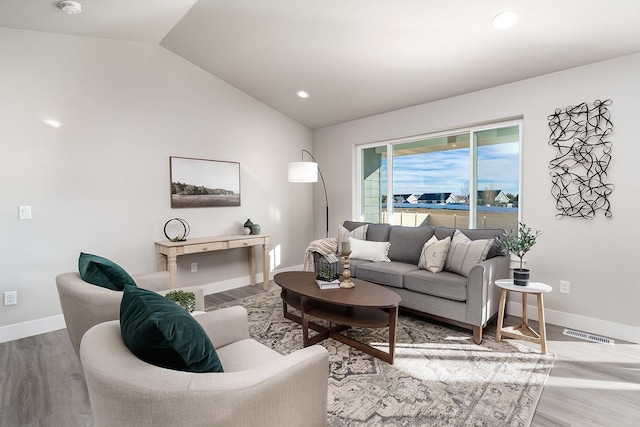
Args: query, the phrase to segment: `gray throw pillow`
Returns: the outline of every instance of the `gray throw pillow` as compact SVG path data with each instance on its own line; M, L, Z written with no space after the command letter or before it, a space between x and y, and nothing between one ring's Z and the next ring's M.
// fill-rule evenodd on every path
M464 234L457 229L453 236L445 264L445 270L453 272L467 277L473 267L487 258L487 255L493 243L493 239L485 239L471 240Z

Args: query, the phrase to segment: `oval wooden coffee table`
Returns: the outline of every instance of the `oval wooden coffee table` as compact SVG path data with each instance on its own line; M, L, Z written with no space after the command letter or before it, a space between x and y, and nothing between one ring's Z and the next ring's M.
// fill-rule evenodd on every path
M303 325L303 345L307 347L330 337L345 344L392 364L394 359L395 345L395 336L399 303L401 299L398 294L382 286L356 279L350 279L356 286L350 289L320 289L316 283L314 272L296 272L277 273L273 279L282 289L283 311L284 317ZM353 327L378 328L389 327L389 352L382 351L369 345L345 336L340 332ZM310 321L309 316L325 320L335 325L328 328ZM302 312L300 317L288 311L288 305ZM319 333L309 338L309 328Z

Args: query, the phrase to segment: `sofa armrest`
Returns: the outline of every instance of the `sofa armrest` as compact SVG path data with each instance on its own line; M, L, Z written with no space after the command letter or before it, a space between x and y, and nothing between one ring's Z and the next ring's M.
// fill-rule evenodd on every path
M207 405L206 411L211 411L209 419L224 420L224 425L240 426L255 425L265 426L302 425L313 427L326 426L327 415L328 382L329 370L327 349L318 345L314 345L296 351L280 358L244 371L221 374L208 374L193 376L190 386L193 390L211 389L213 383L216 390L215 400L219 405Z
M215 347L222 347L234 342L249 338L248 325L248 317L246 309L240 306L234 306L232 307L224 308L205 313L195 317L210 338Z
M499 292L494 284L494 280L508 277L509 271L509 256L500 255L484 261L472 268L467 280L467 322L473 325L481 326L485 324L491 317L497 313L499 302Z
M145 273L132 275L132 277L136 283L139 288L141 288L153 291L157 291L169 289L171 288L170 279L170 275L168 271L160 271L162 272Z

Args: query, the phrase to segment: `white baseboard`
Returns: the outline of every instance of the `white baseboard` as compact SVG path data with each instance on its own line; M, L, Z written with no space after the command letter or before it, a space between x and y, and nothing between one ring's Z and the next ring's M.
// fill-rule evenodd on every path
M245 276L223 281L206 284L198 285L204 289L204 294L207 295L234 289L245 286L250 282L250 276ZM270 272L270 279L272 279L274 275L280 272L291 271L301 271L303 268L303 264L276 270ZM257 272L256 277L257 286L262 287L263 278L263 274Z
M0 343L11 341L31 336L53 331L66 328L66 326L63 315L62 314L54 316L48 317L20 323L6 326L0 327Z
M545 323L557 325L593 334L640 344L640 328L618 323L583 316L549 309L545 307ZM521 317L522 313L522 304L518 301L512 301L508 303L506 308L507 314ZM538 320L538 310L536 305L527 305L527 313L529 318L533 320Z
M640 344L640 328L622 324L554 310L545 308L546 323L563 326L585 332ZM0 343L58 330L66 327L62 314L58 315L0 327ZM201 285L206 295L246 286L250 279L248 275L243 277ZM521 303L512 301L507 304L506 310L509 315L522 316L522 308ZM302 271L303 265L297 265L270 272L270 278L279 272L290 271ZM528 316L533 320L538 320L537 313L537 306L528 305ZM263 274L257 274L257 286L262 286Z
M67 328L62 314L61 314L58 315L0 327L0 343L11 341L57 330ZM199 285L203 287L205 295L216 293L245 286L250 282L250 276L246 276L209 284ZM279 272L288 271L299 271L303 268L302 264L285 268L270 272L270 278ZM263 274L256 274L257 286L262 286Z

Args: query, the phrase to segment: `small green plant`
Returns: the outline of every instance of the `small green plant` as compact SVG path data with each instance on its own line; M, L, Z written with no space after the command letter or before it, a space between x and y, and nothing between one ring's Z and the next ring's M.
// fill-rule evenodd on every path
M517 232L513 230L508 233L505 232L502 238L496 237L496 239L503 248L520 259L520 269L523 270L523 257L535 244L538 237L542 234L540 230L533 232L531 228L522 223L519 222L519 229Z
M320 271L317 278L321 280L327 281L331 281L338 277L337 276L332 270L329 266L324 266Z
M190 313L192 313L195 309L195 293L191 292L179 290L175 290L167 293L165 296L168 299L175 302Z

